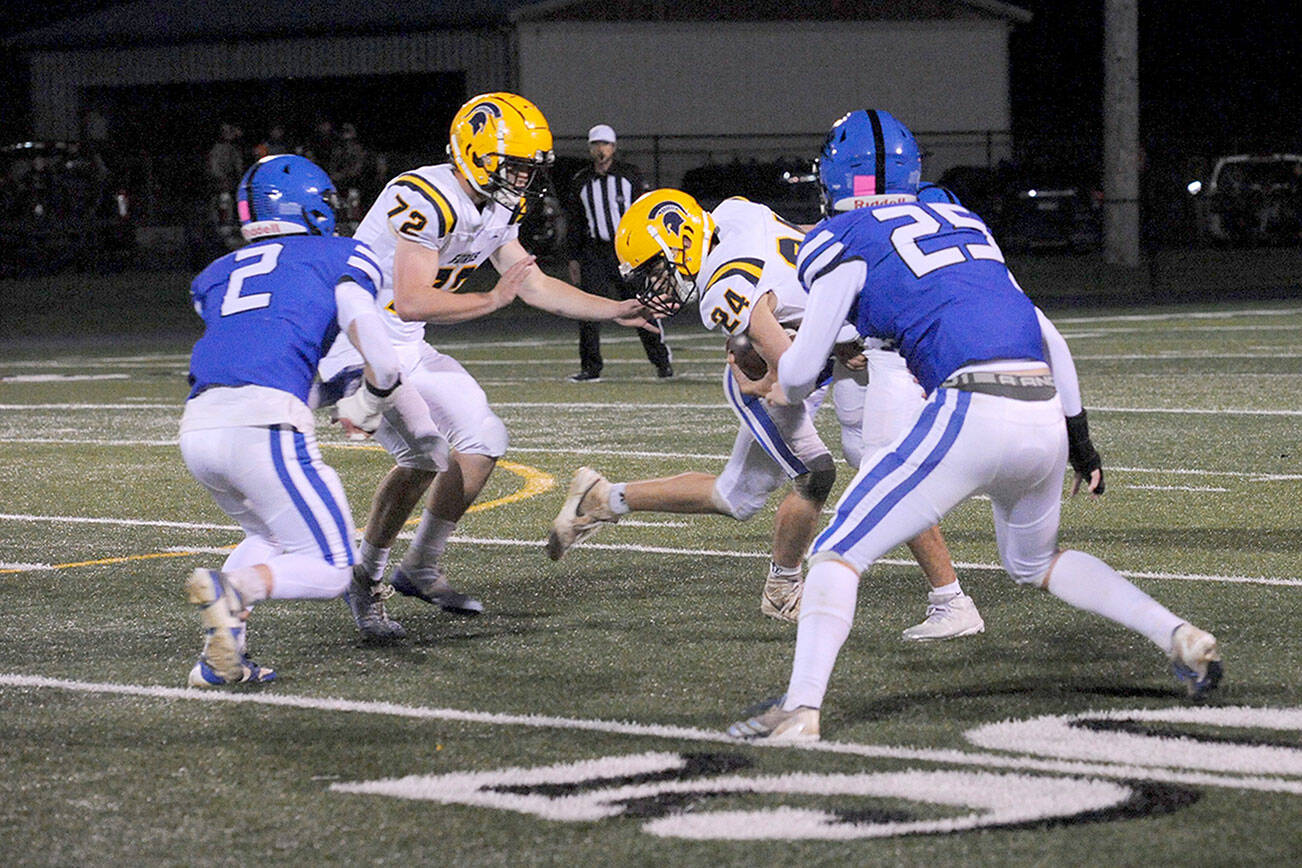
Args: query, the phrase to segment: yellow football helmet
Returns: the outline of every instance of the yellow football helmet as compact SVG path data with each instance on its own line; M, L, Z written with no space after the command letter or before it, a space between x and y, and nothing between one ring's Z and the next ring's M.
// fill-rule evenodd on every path
M623 215L617 228L614 246L622 277L637 282L636 297L656 313L669 316L695 299L698 289L696 281L713 240L716 227L712 216L690 195L679 190L666 188L649 192L638 198Z
M451 126L448 153L455 167L476 191L519 215L523 213L526 197L540 196L546 184L546 169L554 162L553 138L545 117L532 102L515 94L499 92L477 96L465 103L454 116Z

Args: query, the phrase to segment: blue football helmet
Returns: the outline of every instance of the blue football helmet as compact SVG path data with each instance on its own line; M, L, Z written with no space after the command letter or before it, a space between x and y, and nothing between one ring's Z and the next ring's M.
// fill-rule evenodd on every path
M837 120L829 132L819 157L818 170L824 214L850 210L880 201L877 197L893 194L915 195L920 181L920 152L914 136L907 127L888 112L881 110L856 110Z
M287 234L335 235L337 200L333 183L326 172L311 161L299 155L285 154L263 157L245 173L237 188L237 214L241 223L241 233L246 241Z

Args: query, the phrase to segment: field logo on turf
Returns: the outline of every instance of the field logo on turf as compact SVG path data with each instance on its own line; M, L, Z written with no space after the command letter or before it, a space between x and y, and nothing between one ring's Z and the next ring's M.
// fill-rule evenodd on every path
M754 774L752 758L738 753L650 753L608 757L537 767L405 777L331 785L333 792L377 795L513 811L563 823L636 818L649 835L697 840L847 840L1105 822L1171 813L1198 801L1202 791L1176 782L1151 779L1204 772L1277 776L1283 781L1302 776L1302 748L1296 741L1235 734L1236 729L1302 732L1302 709L1184 707L1149 710L1091 712L988 724L968 731L966 738L979 747L1041 757L1123 765L1136 773L1112 780L1078 775L939 769L830 774L820 773ZM1208 734L1207 728L1232 730Z

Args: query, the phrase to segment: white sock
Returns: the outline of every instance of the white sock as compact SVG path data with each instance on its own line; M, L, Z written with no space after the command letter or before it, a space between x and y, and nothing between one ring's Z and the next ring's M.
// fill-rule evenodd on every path
M775 577L782 577L789 578L801 575L801 566L789 567L782 566L771 560L770 566L769 575Z
M401 565L405 573L417 573L437 567L439 560L444 552L448 540L457 527L456 523L437 517L427 508L422 511L421 518L411 544L404 555Z
M957 578L952 582L947 584L930 590L928 599L930 604L939 604L955 598L962 595L962 590Z
M799 617L795 655L784 709L789 710L802 706L820 708L839 651L850 631L856 607L859 576L853 569L838 561L824 560L812 566L806 578Z
M373 582L378 582L383 575L390 552L390 547L380 548L363 539L359 547L359 558L358 565L365 574Z
M611 487L608 498L608 506L615 515L621 515L629 513L631 510L627 503L626 494L626 487L627 483L614 483Z
M352 566L335 566L317 557L301 554L283 554L272 559L266 564L272 571L273 579L270 597L274 599L332 599L341 595L346 589L352 578Z
M1169 655L1172 648L1172 633L1184 620L1173 614L1098 558L1078 551L1068 550L1059 556L1052 570L1047 590L1056 597L1076 607L1102 616L1142 634Z

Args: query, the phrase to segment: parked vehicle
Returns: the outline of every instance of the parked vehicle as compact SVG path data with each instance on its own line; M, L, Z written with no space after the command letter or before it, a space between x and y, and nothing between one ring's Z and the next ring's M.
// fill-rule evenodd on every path
M802 224L817 223L821 218L817 178L812 174L808 160L780 159L771 162L741 161L720 164L712 163L689 170L683 176L680 188L693 196L707 209L713 208L724 199L734 196L741 196L769 207L781 216L793 222Z
M1197 180L1188 184L1188 192L1195 197L1197 217L1201 228L1213 241L1251 244L1296 242L1302 229L1302 155L1286 153L1263 155L1240 154L1220 157L1216 162L1205 184Z

